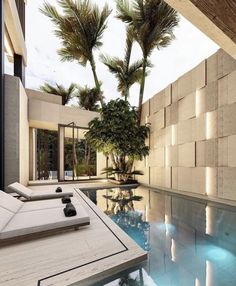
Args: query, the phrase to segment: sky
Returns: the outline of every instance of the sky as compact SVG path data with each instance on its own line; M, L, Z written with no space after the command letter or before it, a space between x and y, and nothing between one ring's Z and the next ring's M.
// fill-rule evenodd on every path
M72 81L82 86L87 85L93 87L94 83L91 69L89 65L85 68L80 65L76 62L61 62L59 57L57 51L61 46L60 41L54 34L54 26L49 19L40 12L39 9L44 1L35 0L33 1L27 1L26 14L26 42L28 54L28 63L26 71L26 86L29 88L38 89L40 85L46 82L53 84L58 83L68 87ZM183 17L181 15L179 25L175 30L176 39L166 48L154 51L150 59L154 65L146 81L144 101L151 97L206 58L218 50L218 46ZM125 25L120 21L114 17L116 9L114 0L110 0L106 2L113 11L108 20L108 26L104 33L103 40L103 45L100 50L95 52L95 56L97 64L97 73L99 78L103 83L102 87L106 101L116 98L120 96L117 90L117 82L115 78L99 60L98 58L101 53L116 56L123 57L125 42ZM130 101L132 105L137 105L138 101L139 87L137 83L130 89ZM141 59L141 52L139 47L136 43L132 53L132 60ZM100 6L104 5L105 1L99 0L92 0ZM55 0L49 0L49 3L57 5Z

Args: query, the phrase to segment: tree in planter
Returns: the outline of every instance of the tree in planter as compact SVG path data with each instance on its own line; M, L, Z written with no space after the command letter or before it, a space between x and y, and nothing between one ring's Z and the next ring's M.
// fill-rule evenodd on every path
M107 104L102 106L100 113L102 118L94 118L89 124L89 130L85 136L89 144L110 158L112 164L112 168L107 170L109 172L114 173L116 180L127 181L132 173L134 160L141 160L149 154L149 147L145 145L145 140L148 136L149 127L147 125L141 126L138 124L137 119L138 114L135 108L130 106L128 102L121 99L112 100Z
M100 101L103 105L103 98L101 90L101 84L98 79L96 71L96 66L94 56L94 50L100 48L102 44L101 40L107 25L107 19L111 12L107 5L104 5L103 9L100 10L97 5L93 5L89 0L58 0L57 2L63 10L63 14L60 14L54 6L46 2L40 10L45 15L50 18L56 27L55 34L61 39L63 47L57 52L61 57L62 61L76 61L83 66L86 66L87 62L89 62L92 70L96 88L100 91Z
M116 0L117 6L117 18L128 24L128 26L132 28L134 34L134 38L137 42L141 48L143 56L142 77L140 86L139 99L139 109L138 120L140 123L142 107L145 84L146 71L148 60L152 53L155 48L160 49L160 48L168 46L175 37L174 36L173 29L178 25L179 19L178 14L175 10L162 0L133 0L130 6L130 1L126 0Z
M62 97L62 105L64 105L68 104L71 99L73 98L75 90L76 90L76 84L72 83L68 88L66 88L62 85L60 85L56 83L55 86L52 85L48 83L43 84L45 85L40 86L40 90L47 93L57 95Z

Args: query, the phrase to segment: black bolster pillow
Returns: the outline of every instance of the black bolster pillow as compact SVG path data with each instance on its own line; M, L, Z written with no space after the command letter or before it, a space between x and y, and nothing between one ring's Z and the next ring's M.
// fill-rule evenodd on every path
M65 208L64 209L64 213L66 217L69 217L76 216L77 213L75 208L73 204L71 203L67 203Z
M54 191L58 193L62 192L62 188L60 187L56 187L58 188Z
M69 196L66 196L61 199L63 204L71 203L71 200Z

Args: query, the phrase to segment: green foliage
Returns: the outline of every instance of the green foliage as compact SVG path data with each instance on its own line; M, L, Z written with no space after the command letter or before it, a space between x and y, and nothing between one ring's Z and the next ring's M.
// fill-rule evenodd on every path
M96 118L92 120L89 124L89 130L86 134L86 138L91 145L95 147L98 151L102 152L106 155L112 153L117 156L126 156L131 159L135 159L140 160L149 153L149 148L145 144L145 139L147 138L149 129L148 126L139 126L137 123L137 112L128 102L121 99L111 100L108 104L103 106L101 110L101 118Z
M68 104L71 99L73 98L75 90L76 90L76 84L72 83L68 88L66 88L62 85L60 85L56 83L55 86L52 85L48 83L43 84L45 85L40 86L40 90L47 93L57 95L62 97L62 104L64 105Z
M110 175L119 174L126 176L132 177L132 175L142 175L144 174L143 171L138 170L134 170L130 172L128 168L128 166L122 170L113 168L112 167L104 168L102 173L100 174L108 174L110 177Z
M79 107L82 109L93 111L98 111L99 107L98 102L100 98L100 92L96 87L92 88L87 87L89 86L82 87L78 86L78 93L77 91L76 96L78 99Z
M177 13L175 10L162 0L133 0L132 2L127 0L116 0L117 6L117 18L121 20L125 23L131 28L133 32L134 38L138 43L142 51L143 56L142 79L140 86L139 103L139 120L140 122L143 99L145 83L147 62L148 57L150 57L152 53L155 48L159 49L168 46L175 37L173 31L173 30L178 24L179 18Z
M126 274L128 275L123 276L125 277L120 278L119 285L120 286L144 286L143 282L138 279L139 278L133 278L129 276L131 275Z
M98 6L93 4L88 0L83 1L79 0L74 1L70 0L58 0L57 2L63 10L63 14L60 14L55 7L47 2L45 2L42 9L40 9L42 13L51 19L57 28L54 33L61 39L63 47L58 51L63 61L70 61L77 60L81 65L86 65L87 61L93 59L92 53L93 49L101 47L102 45L101 38L102 40L103 33L107 26L106 21L111 11L106 4L100 12Z
M75 177L76 176L95 176L96 174L96 165L89 165L81 164L77 164L74 168Z
M100 56L100 59L104 65L106 65L111 73L114 74L117 79L118 83L118 90L125 99L126 101L129 96L129 90L132 85L141 81L142 75L142 71L143 61L141 60L136 61L130 65L130 61L132 49L134 41L134 39L133 32L131 28L128 28L126 34L126 46L125 50L124 59L121 59L117 57L111 57L103 55ZM148 66L151 66L150 62Z
M96 67L93 53L95 49L99 49L102 45L102 37L107 25L107 19L111 12L109 9L107 4L100 10L98 6L91 3L90 0L56 0L64 13L59 13L55 7L47 2L46 1L40 10L43 14L50 18L56 27L55 33L58 38L61 39L62 47L58 52L62 61L76 61L83 66L85 66L89 60L91 66L96 87L100 90L100 84L97 77L96 71ZM102 96L100 100L102 104L103 102Z
M129 1L125 0L117 0L117 18L121 20L131 26L134 32L135 39L139 44L142 50L144 58L150 56L154 48L159 48L168 46L175 37L173 31L173 30L178 24L179 19L176 11L166 3L162 0L134 0L130 6Z
M144 175L144 173L143 172L139 170L135 170L131 171L130 168L130 162L128 162L123 164L122 168L114 168L112 167L104 168L101 174L107 174L109 177L114 175L114 177L120 179L118 180L123 181L125 182L129 180L127 179L132 179L132 176L137 175Z
M102 107L100 114L101 114L101 118L94 118L89 124L89 130L85 136L89 144L100 152L102 152L107 156L109 155L112 163L112 167L115 171L116 179L122 180L126 181L132 173L132 169L134 160L141 160L149 154L149 147L145 145L145 140L148 136L149 126L140 126L137 121L137 112L135 108L130 106L128 102L121 99L112 100L107 104Z

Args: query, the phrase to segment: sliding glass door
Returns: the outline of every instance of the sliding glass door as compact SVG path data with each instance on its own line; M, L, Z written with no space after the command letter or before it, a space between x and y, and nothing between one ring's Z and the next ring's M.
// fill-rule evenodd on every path
M58 165L59 171L59 181L63 181L86 180L93 179L97 177L97 160L96 151L89 145L85 139L85 135L88 129L81 128L77 126L73 123L67 125L59 125L58 129L59 145L58 159L59 163Z

